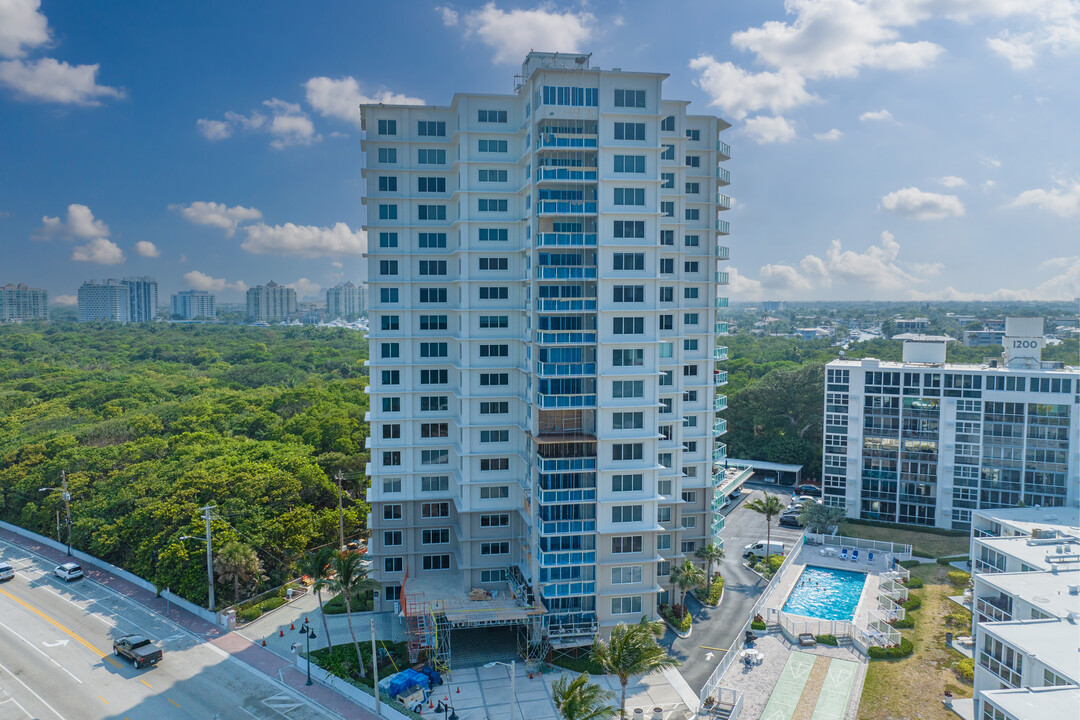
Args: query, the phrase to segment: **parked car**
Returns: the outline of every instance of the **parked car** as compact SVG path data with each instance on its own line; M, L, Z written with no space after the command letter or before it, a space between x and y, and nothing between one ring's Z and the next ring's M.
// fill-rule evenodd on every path
M822 491L820 487L810 484L801 484L794 488L794 493L815 497L822 497Z
M785 555L785 547L783 543L777 541L767 542L762 540L755 543L748 544L744 548L743 557L746 558L753 556L760 557L765 557L768 555Z
M15 574L14 568L8 563L4 562L0 562L0 581L5 581L14 578Z
M824 501L820 498L807 495L799 495L793 497L792 504L796 504L801 505L805 503L818 503L820 504Z
M147 637L136 635L130 635L119 638L113 642L113 650L115 655L128 658L133 664L136 669L155 665L162 659L163 655L161 649L152 644Z
M799 521L799 513L785 513L780 516L778 524L784 527L801 528L805 526Z
M83 569L76 563L65 563L54 568L54 574L59 578L69 582L72 580L84 577Z

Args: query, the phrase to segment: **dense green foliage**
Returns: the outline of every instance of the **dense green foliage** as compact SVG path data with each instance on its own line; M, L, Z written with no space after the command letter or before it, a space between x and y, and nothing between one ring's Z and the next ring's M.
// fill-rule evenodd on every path
M816 642L821 645L836 647L839 645L837 638L831 634L822 634L815 637Z
M912 654L914 647L912 641L905 637L901 637L899 645L894 647L884 648L877 646L871 646L868 650L868 654L871 659L898 659L906 657Z
M39 488L59 486L61 471L66 471L72 494L73 545L196 602L206 603L205 544L180 536L205 536L200 507L217 504L212 525L215 549L234 541L254 550L270 587L288 579L291 564L305 550L337 539L337 489L329 477L340 470L346 473L345 491L362 498L367 404L365 368L367 341L358 333L343 329L234 327L186 325L53 325L0 326L0 518L52 537L57 534L57 512L64 508L59 491L39 492ZM345 502L346 533L361 532L367 509L362 502ZM232 599L235 584L218 581L218 598Z

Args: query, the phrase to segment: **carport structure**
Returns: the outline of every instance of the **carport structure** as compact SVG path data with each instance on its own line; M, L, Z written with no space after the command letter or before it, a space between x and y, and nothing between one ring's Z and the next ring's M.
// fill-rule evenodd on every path
M802 482L802 465L777 463L757 460L741 459L730 459L730 463L752 467L756 473L775 478L777 483L784 485L796 485Z

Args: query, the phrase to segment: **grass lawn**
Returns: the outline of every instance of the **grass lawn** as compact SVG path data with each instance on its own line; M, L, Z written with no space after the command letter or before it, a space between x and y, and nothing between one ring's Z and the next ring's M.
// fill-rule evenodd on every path
M959 555L967 555L970 551L968 535L952 536L896 527L878 527L843 521L839 529L839 534L844 536L912 545L913 554L923 557L938 558Z
M955 720L956 716L942 704L945 689L951 690L956 698L973 696L971 683L961 679L952 667L964 657L944 644L944 636L947 630L963 636L970 628L970 613L946 598L951 594L958 594L959 590L948 582L946 574L948 568L934 564L923 564L913 569L910 575L924 579L924 588L911 591L910 596L922 599L921 608L909 614L915 621L915 628L901 632L914 644L914 654L901 660L870 660L857 717L861 720Z

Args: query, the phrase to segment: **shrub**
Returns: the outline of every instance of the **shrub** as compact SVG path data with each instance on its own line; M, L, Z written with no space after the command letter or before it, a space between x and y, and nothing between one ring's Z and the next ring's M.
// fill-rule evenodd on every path
M286 600L281 597L273 596L259 602L248 605L243 605L237 608L237 615L238 619L244 622L250 622L258 618L263 614L279 607L285 604Z
M965 571L954 569L948 571L947 576L950 583L956 587L962 587L967 585L971 578L971 574Z
M371 592L367 592L355 597L351 601L353 613L373 610L373 601ZM324 612L329 615L334 614L343 614L347 611L343 596L339 594L327 601L324 606Z
M759 631L763 631L767 629L767 625L764 621L754 620L751 624L751 629Z
M937 564L945 566L945 565L949 565L953 562L964 561L968 560L968 555L963 555L943 556L936 559Z
M910 589L916 589L924 587L924 579L917 577L910 577L906 583L906 587Z
M715 573L711 589L708 595L705 594L705 588L697 588L694 592L695 596L703 603L710 606L716 606L719 602L723 590L724 580L720 573Z
M955 673L968 682L973 682L974 674L974 660L971 658L965 658L955 663L954 668Z
M900 629L908 629L913 628L915 624L914 619L910 616L906 616L905 618L897 620L893 623L893 627Z
M921 563L916 560L908 560L899 562L899 565L909 570L919 565Z
M660 605L660 614L674 627L681 632L685 632L691 629L692 623L692 617L690 613L685 610L684 606L680 605Z
M894 647L885 648L878 646L871 646L868 651L870 659L898 659L906 657L912 654L913 650L913 644L909 639L902 637L899 645Z
M767 562L770 572L775 573L782 565L785 559L783 555L771 555L767 558Z
M907 600L900 604L905 610L909 612L914 610L918 610L921 606L921 599L917 596L912 596Z
M262 608L257 605L255 606L238 608L237 613L237 618L243 622L250 622L260 617L263 613Z
M836 647L838 646L838 642L835 636L830 634L824 634L816 636L816 640L818 644L823 645Z

